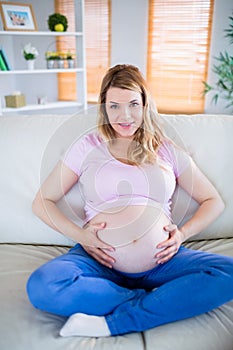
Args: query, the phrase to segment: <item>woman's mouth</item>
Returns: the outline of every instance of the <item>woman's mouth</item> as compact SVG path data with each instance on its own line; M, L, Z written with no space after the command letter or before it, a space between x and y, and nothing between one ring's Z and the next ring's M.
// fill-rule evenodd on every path
M129 129L133 124L133 122L129 123L118 123L119 126L124 129Z

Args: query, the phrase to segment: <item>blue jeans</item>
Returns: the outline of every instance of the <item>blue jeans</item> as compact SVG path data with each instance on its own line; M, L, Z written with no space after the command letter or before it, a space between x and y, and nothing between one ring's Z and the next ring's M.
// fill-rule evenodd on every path
M117 335L132 332L143 331L167 323L192 317L209 311L233 299L233 258L189 249L181 247L176 255L171 260L148 271L136 274L123 273L103 266L86 253L81 246L78 244L65 254L50 261L38 269L30 276L27 286L28 295L30 300L35 307L48 312L65 316L69 316L75 313L84 313L94 315L105 316L109 328L112 335Z

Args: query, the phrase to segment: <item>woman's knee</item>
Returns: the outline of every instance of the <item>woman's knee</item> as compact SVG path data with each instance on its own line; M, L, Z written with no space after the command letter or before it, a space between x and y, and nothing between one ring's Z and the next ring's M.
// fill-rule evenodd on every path
M33 272L29 278L27 284L27 291L29 299L33 305L37 308L43 309L43 305L50 301L54 301L59 293L59 290L62 289L63 284L66 283L68 279L72 279L73 277L72 269L66 268L66 264L58 259L54 259L43 265Z
M43 301L46 296L48 296L48 285L46 275L43 271L43 268L38 269L32 273L27 282L27 287L26 285L27 292L29 299L33 306L37 308L42 308L40 307L43 303Z

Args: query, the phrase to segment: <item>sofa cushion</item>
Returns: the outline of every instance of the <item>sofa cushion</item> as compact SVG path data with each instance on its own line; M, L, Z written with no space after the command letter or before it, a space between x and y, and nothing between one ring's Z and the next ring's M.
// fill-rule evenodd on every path
M37 218L32 212L31 207L32 201L43 180L49 173L60 157L66 150L74 138L90 128L93 123L95 126L95 118L82 116L83 117L76 116L73 118L70 116L43 115L45 116L38 116L0 117L0 155L1 163L0 186L1 199L0 204L0 242L42 243L70 245L74 243L48 227ZM61 208L66 212L68 212L70 217L81 223L83 214L82 205L82 201L78 193L77 185L73 190L71 196L74 200L70 199L70 193L60 204Z
M144 348L142 334L130 334L119 338L110 337L106 339L100 338L63 338L59 336L59 331L66 320L66 318L43 312L34 308L28 300L25 288L27 280L32 271L42 264L55 257L66 252L67 248L46 246L37 247L28 245L0 245L0 277L1 281L0 296L0 306L1 310L0 321L0 349L5 350L27 350L31 349L36 350L47 349L51 350L88 349L99 350L117 348L115 349L129 350L131 345L136 350L141 350Z
M227 115L162 115L162 117L167 134L179 145L187 150L197 164L204 173L212 182L218 190L222 197L226 206L222 215L212 224L202 232L191 239L198 239L233 237L233 188L232 184L233 174L233 164L232 160L233 142L233 116ZM181 190L176 193L178 200L174 200L173 216L176 223L183 222L189 218L197 207L196 203L192 200Z
M59 336L59 331L65 322L66 318L43 312L34 308L28 301L25 288L29 275L38 267L49 260L68 251L65 247L0 244L0 278L1 282L0 295L0 306L1 310L0 319L0 349L7 350L24 350L28 349L39 350L43 349L56 350L70 349L89 350L117 349L126 350L130 349L137 350L198 350L232 350L233 338L233 301L213 311L191 319L172 323L152 329L143 333L135 333L105 338L91 338L77 337L63 338ZM224 247L228 250L228 245L233 245L233 238L220 245L221 253L224 253ZM215 252L219 251L216 244Z

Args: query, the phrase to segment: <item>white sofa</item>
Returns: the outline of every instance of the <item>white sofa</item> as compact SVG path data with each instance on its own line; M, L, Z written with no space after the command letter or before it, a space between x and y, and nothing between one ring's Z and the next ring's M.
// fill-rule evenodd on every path
M144 332L106 338L84 338L80 337L66 338L59 337L59 330L65 322L65 318L42 312L33 308L27 298L25 287L28 278L32 271L45 262L65 252L74 243L45 225L31 212L31 202L43 179L72 141L82 133L91 130L95 125L96 119L94 113L84 114L73 116L44 115L26 116L12 116L0 117L0 157L1 161L0 182L0 282L0 350L39 350L43 349L56 350L82 349L89 350L127 350L233 350L233 301L213 311L198 317L161 326ZM195 160L220 191L226 205L224 213L207 229L185 244L189 247L233 256L233 116L225 115L163 115L162 119L169 135L190 152ZM82 203L78 191L78 186L75 186L60 204L62 209L73 219L81 223L83 218ZM178 189L174 198L175 205L173 210L174 220L178 223L190 215L197 205L184 193Z

